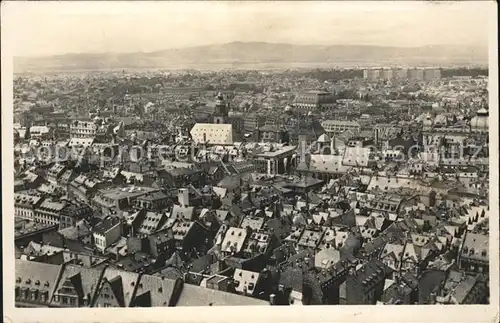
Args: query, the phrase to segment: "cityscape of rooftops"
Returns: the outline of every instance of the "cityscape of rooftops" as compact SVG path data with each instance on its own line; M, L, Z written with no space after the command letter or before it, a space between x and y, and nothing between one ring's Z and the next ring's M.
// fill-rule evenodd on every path
M26 70L14 76L14 133L15 301L16 307L145 307L251 305L457 305L490 303L489 259L489 136L488 70L472 58L466 63L462 52L457 64L445 63L442 54L375 49L366 54L341 52L305 47L284 50L276 44L238 42L220 46L231 51L231 62L215 49L197 57L192 47L169 57L178 61L195 58L207 68L195 68L186 61L178 70L158 66L163 56L116 58L96 54L85 59L61 55L26 64ZM302 62L300 67L277 60L276 55ZM314 65L303 52L314 56ZM245 56L251 50L254 61Z

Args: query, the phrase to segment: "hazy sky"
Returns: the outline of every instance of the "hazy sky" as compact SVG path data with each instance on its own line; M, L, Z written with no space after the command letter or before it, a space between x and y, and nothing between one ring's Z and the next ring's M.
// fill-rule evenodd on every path
M406 2L242 2L91 2L71 2L53 3L47 2L3 3L2 14L2 27L7 26L12 38L11 45L15 56L29 56L83 52L87 53L153 51L162 49L238 41L259 41L301 44L346 44L404 46L416 46L442 44L488 46L489 12L495 8L493 3L475 2L444 3Z

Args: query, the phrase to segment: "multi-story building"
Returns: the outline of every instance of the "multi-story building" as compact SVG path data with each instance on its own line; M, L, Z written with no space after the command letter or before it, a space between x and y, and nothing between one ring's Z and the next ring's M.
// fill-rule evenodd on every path
M332 94L328 92L324 91L307 91L297 95L294 101L294 106L297 108L307 110L311 110L326 109L333 108L335 100Z
M243 127L245 132L250 133L263 126L264 126L266 118L263 116L259 115L255 113L250 113L245 116L243 123Z
M15 299L16 307L49 307L53 294L54 286L57 282L60 271L59 266L38 262L16 259L15 268L16 275L15 288Z
M429 81L439 79L441 78L441 70L436 68L413 68L409 69L393 68L375 68L373 69L367 69L363 71L364 78L370 80L374 81L378 80L407 79L421 81Z
M129 187L116 188L102 189L98 190L92 199L91 204L102 212L105 213L109 213L109 211L114 209L123 210L127 209L136 204L136 199L141 196L151 193L157 192L159 190L148 187L141 187L127 186Z
M424 69L423 75L423 79L426 81L436 80L441 79L441 70L436 68L427 68L429 69Z
M470 124L470 129L472 133L488 133L489 128L488 119L489 113L487 109L481 108L483 109L478 110L475 116L471 119Z
M347 277L345 284L345 293L341 293L340 300L342 304L374 305L383 293L386 278L391 270L381 262L377 260L373 260L361 266L359 269L351 271Z
M35 220L35 210L38 206L42 200L42 198L35 196L25 194L17 193L14 198L15 215L16 217L33 221Z
M56 225L60 223L60 216L61 212L66 205L65 203L60 202L56 202L48 200L44 200L35 210L35 221L39 223L47 224Z
M76 205L71 203L61 210L60 214L60 218L59 229L62 229L75 226L81 220L92 216L92 209L88 205L84 204Z
M93 235L94 243L95 247L103 253L109 246L117 241L121 237L122 229L120 220L116 218L109 217L104 220L98 225L94 229Z
M197 123L191 128L190 133L193 140L196 143L214 145L232 145L234 140L237 136L238 133L232 123L229 123L228 111L229 105L224 99L223 95L220 93L216 96L217 99L214 105L213 112L211 118L212 123ZM238 122L236 126L241 126Z
M366 69L363 71L363 75L365 79L368 79L374 81L380 79L381 69Z
M53 184L57 184L57 183L59 179L66 170L66 168L64 165L57 163L56 163L49 169L46 176L48 181Z
M361 127L358 122L354 121L336 120L326 120L321 123L321 125L325 131L328 135L332 135L339 134L345 131L349 130L360 131Z
M219 92L217 95L215 104L212 116L212 123L217 124L227 124L229 121L228 114L229 108L229 104L224 100L224 96Z
M280 148L275 148L271 146L266 146L268 147L264 147L264 151L255 154L255 158L253 162L256 166L256 171L275 175L278 174L284 174L291 170L292 164L292 158L296 151L296 146L284 146Z
M98 128L98 126L94 121L89 119L90 120L77 120L73 121L70 125L70 137L73 138L92 138L96 136Z
M136 205L142 208L144 208L148 210L160 210L166 208L168 205L169 199L167 195L162 192L158 191L159 192L154 192L148 193L142 196L138 197L136 201Z
M277 126L273 126L269 125L268 126L264 126L260 128L259 129L259 141L262 142L279 143L286 142L288 138L286 130Z
M29 128L29 133L31 138L49 138L51 137L53 132L52 128L45 126L33 126Z
M424 70L419 68L408 69L408 79L413 80L423 81L424 79Z
M244 119L242 115L231 115L228 117L228 121L232 126L236 135L239 137L240 136L245 133L244 126Z
M465 236L458 257L458 262L459 268L466 271L479 273L483 273L487 274L489 271L489 237L485 235L467 232Z

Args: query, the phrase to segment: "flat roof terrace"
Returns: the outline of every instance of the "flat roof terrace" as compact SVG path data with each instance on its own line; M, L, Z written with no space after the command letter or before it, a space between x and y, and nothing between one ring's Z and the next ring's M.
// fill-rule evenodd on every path
M154 188L148 187L144 187L128 186L126 187L112 188L100 190L100 192L105 198L113 200L120 200L128 198L135 198L149 193L158 192L159 190Z

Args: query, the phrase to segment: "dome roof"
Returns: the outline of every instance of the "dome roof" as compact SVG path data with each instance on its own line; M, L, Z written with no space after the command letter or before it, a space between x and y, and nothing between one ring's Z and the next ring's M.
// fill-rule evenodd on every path
M477 117L473 117L470 122L471 129L482 130L487 130L489 126L488 125L488 118L484 116L475 116Z
M433 124L433 120L429 117L428 117L424 119L423 124L424 125L428 126L432 126Z
M326 133L323 133L318 139L317 141L321 143L328 143L332 140L331 139Z
M291 112L292 111L292 107L289 105L287 105L284 110L286 112Z
M483 108L482 108L478 110L477 113L478 116L488 116L489 113L487 109Z

